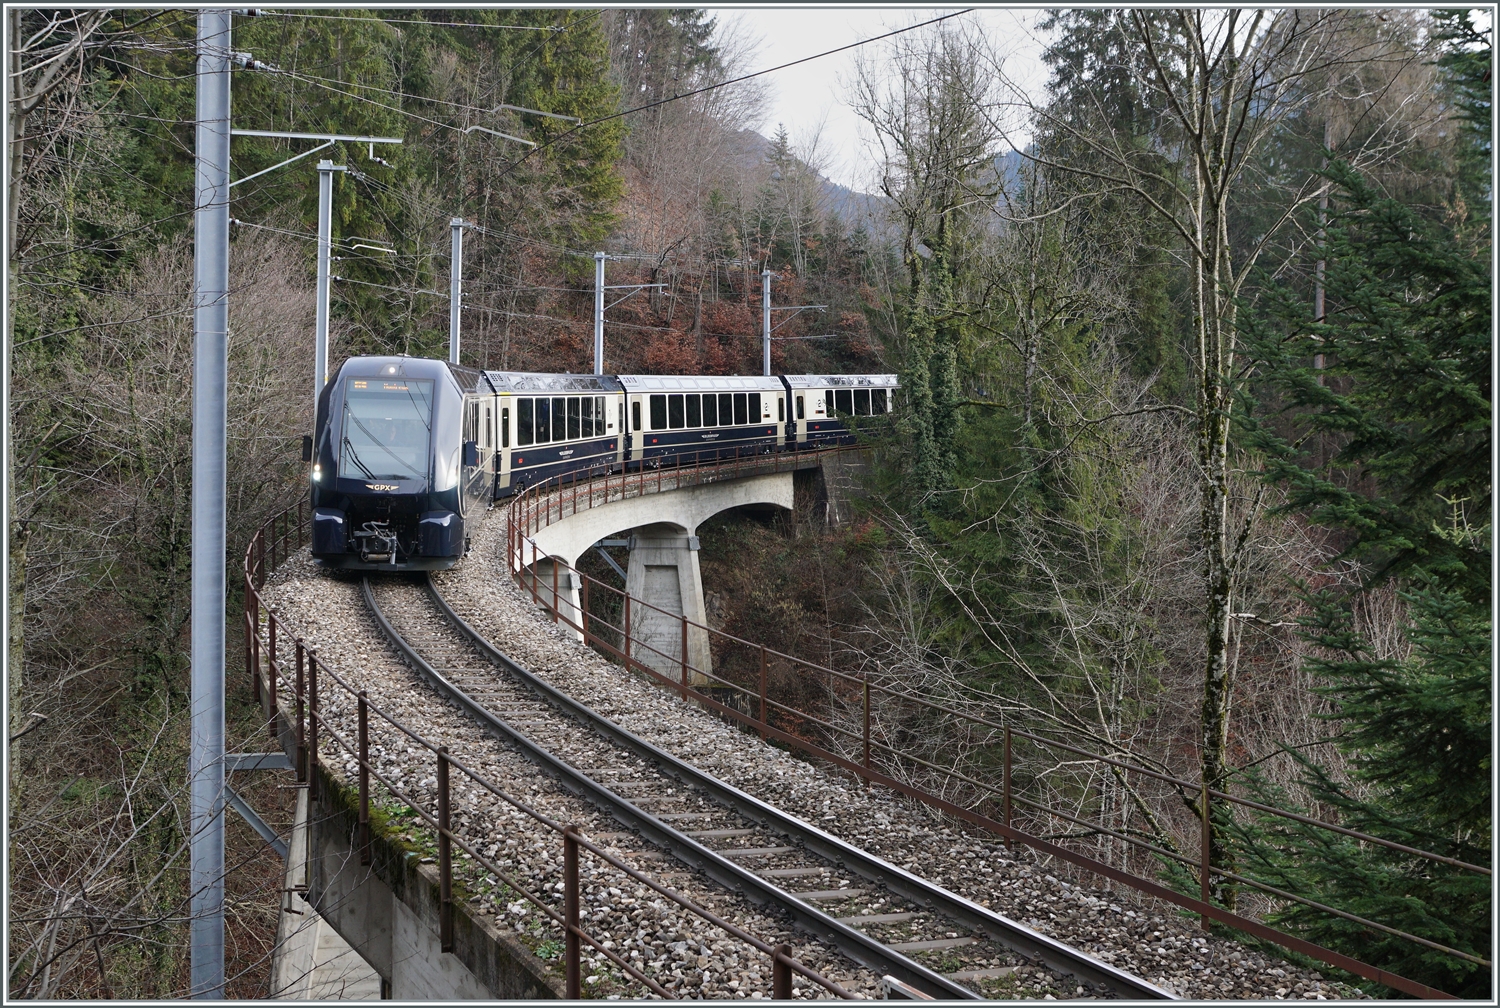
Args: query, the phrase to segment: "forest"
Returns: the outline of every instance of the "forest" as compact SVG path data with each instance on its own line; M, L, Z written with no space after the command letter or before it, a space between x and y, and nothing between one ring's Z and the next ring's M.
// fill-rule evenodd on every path
M1028 91L994 39L961 16L864 46L843 94L872 137L877 191L852 199L824 178L826 151L766 120L765 77L714 87L763 68L754 39L697 9L334 9L236 16L235 127L402 138L401 145L335 144L334 210L333 354L446 355L449 219L465 218L463 363L491 369L588 372L592 364L593 252L608 252L609 283L649 285L608 310L606 372L758 374L761 269L771 269L777 303L827 305L779 329L775 373L896 372L903 391L893 422L869 433L872 465L851 523L721 521L703 531L703 574L726 632L1201 788L1187 791L1021 749L1016 770L1034 799L1096 824L1084 831L1035 812L1034 829L1188 893L1199 886L1168 854L1194 848L1206 820L1215 904L1460 997L1490 997L1490 877L1230 806L1227 793L1468 864L1491 865L1492 48L1489 21L1464 10L1055 10L1039 18L1045 85ZM195 15L190 10L7 10L10 59L7 352L9 356L9 984L16 997L174 997L186 990L186 806ZM298 444L310 425L317 181L305 141L240 136L234 143L229 344L229 571L260 521L307 492ZM255 833L230 818L230 994L263 997L282 880ZM875 712L883 732L953 774L992 768L995 743L892 703ZM230 746L264 732L235 662L242 646L230 578ZM1424 945L1268 893L1268 886L1380 922ZM275 822L291 800L269 783L245 794ZM962 801L982 801L935 770L927 783Z

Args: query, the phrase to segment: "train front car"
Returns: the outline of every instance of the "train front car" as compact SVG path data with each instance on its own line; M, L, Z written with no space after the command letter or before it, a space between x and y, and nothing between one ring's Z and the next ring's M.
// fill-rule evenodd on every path
M787 442L799 451L854 443L857 439L854 432L861 426L860 417L881 415L892 412L899 383L895 375L783 375L783 381L791 400L791 418L788 423Z
M343 569L397 571L446 569L466 552L465 517L476 512L490 491L479 466L478 447L466 421L466 398L472 404L489 391L480 373L434 360L399 356L349 358L319 396L312 478L313 527L311 553L326 566Z

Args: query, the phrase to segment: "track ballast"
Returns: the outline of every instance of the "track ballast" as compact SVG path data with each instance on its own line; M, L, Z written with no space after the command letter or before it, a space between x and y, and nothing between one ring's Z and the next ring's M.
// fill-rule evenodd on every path
M595 837L658 850L631 850L638 858L673 856L693 872L656 872L668 880L696 873L758 904L773 906L825 944L882 975L890 975L936 998L979 998L978 982L1008 974L1030 959L1073 977L1095 997L1169 998L1168 992L978 905L865 852L687 764L555 689L503 654L455 614L427 579L417 582L385 576L363 585L363 594L377 624L414 669L482 725L519 748L527 758L633 832Z

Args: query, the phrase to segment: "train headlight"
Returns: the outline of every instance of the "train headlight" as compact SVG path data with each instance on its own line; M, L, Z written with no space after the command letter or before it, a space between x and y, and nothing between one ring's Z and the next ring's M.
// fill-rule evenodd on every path
M320 481L321 477L321 469L320 465L316 464L313 466L312 477L313 481Z

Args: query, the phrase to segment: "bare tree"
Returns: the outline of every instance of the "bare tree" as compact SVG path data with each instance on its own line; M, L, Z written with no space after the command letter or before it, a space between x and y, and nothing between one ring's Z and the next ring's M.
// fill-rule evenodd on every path
M947 24L894 39L884 58L863 57L857 65L850 101L856 113L871 126L883 169L879 184L902 225L903 253L915 289L921 262L934 251L946 251L961 235L961 213L993 197L975 189L992 183L998 133L993 121L997 82L983 70L987 50L981 33Z

